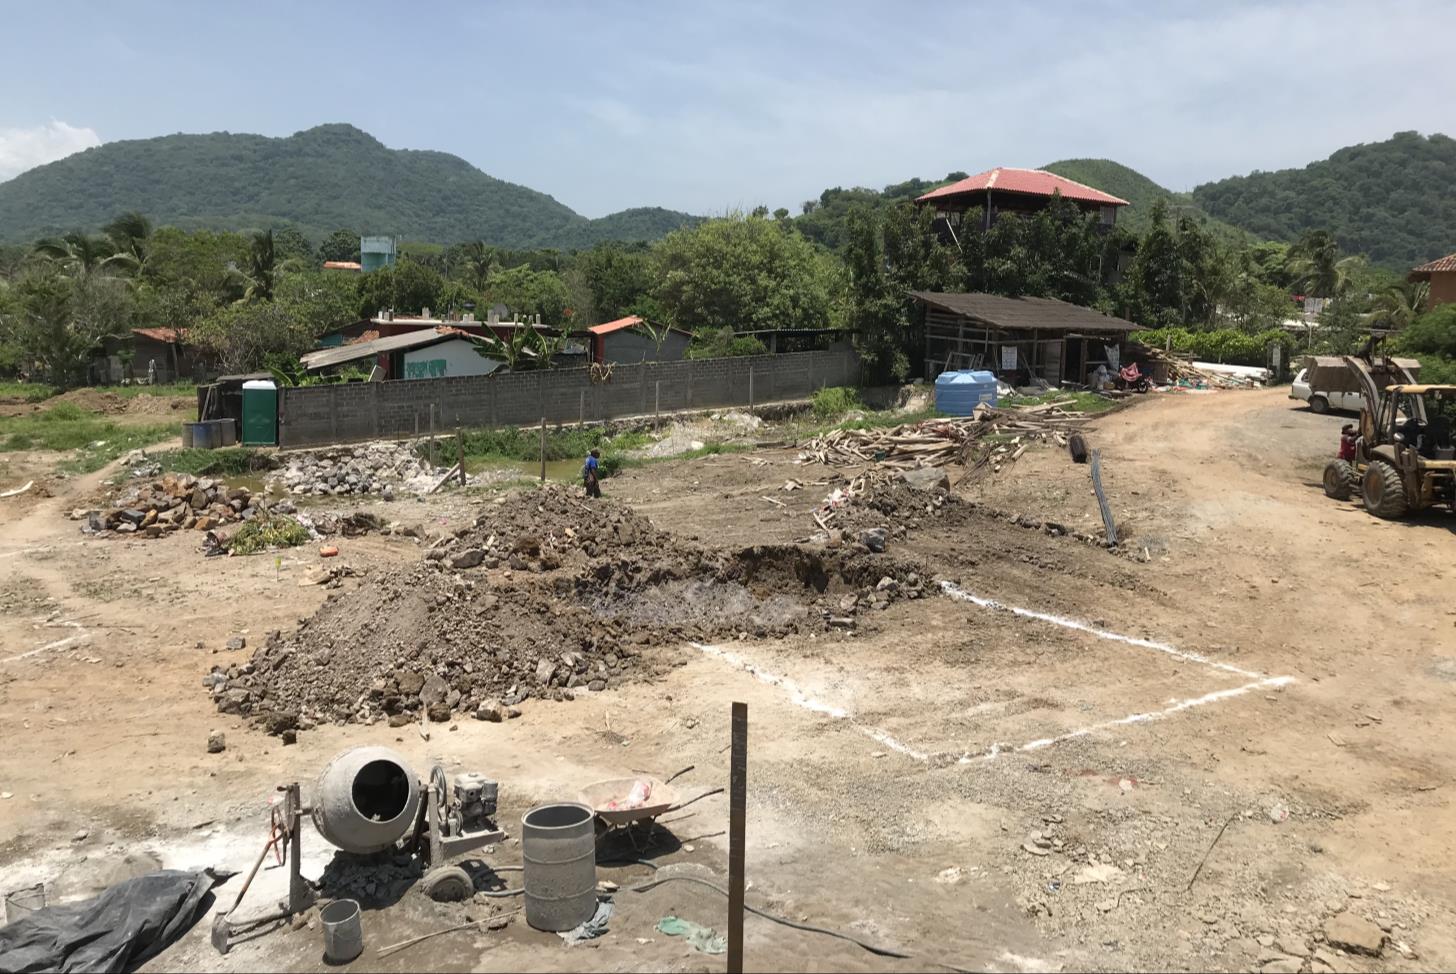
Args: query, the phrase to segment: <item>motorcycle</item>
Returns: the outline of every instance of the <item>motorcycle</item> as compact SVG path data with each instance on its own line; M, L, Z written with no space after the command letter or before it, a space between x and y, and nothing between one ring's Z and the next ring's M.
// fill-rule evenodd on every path
M1140 393L1147 393L1152 389L1152 383L1148 376L1141 372L1135 361L1121 368L1115 381L1118 388L1125 391L1132 391Z

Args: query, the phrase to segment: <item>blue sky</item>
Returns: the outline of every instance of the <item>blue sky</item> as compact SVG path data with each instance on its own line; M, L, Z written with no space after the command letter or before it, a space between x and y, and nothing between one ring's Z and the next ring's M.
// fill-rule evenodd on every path
M590 217L634 205L661 205L703 214L756 205L797 207L830 185L871 185L1000 165L1037 166L1066 157L1112 157L1177 190L1234 173L1302 165L1347 144L1382 140L1398 130L1456 133L1456 4L1443 0L1300 3L1057 2L1053 3L572 3L129 3L124 6L58 2L9 6L0 40L0 179L100 141L222 130L280 136L324 122L350 121L392 147L451 151L495 176L542 190Z

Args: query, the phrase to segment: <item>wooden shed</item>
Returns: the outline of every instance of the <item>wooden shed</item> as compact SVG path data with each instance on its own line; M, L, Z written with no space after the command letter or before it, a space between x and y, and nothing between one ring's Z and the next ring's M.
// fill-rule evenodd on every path
M911 297L925 307L925 377L932 380L945 370L986 369L1012 385L1026 385L1039 378L1052 385L1085 385L1099 364L1108 364L1108 347L1119 350L1126 336L1140 327L1134 323L1053 298L1011 297L982 293L912 292Z

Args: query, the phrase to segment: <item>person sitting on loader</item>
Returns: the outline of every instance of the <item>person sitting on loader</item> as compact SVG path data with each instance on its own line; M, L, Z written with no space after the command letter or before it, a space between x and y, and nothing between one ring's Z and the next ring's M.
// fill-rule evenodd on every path
M1357 446L1358 432L1353 424L1345 424L1341 431L1338 459L1351 462L1355 461L1357 457Z

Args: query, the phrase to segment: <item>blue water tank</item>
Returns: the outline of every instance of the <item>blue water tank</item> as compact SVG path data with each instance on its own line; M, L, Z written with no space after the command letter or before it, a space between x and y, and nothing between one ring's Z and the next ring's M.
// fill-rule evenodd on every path
M941 373L935 380L935 399L937 411L946 415L969 416L978 404L983 402L995 407L997 400L997 380L991 371L960 370Z

